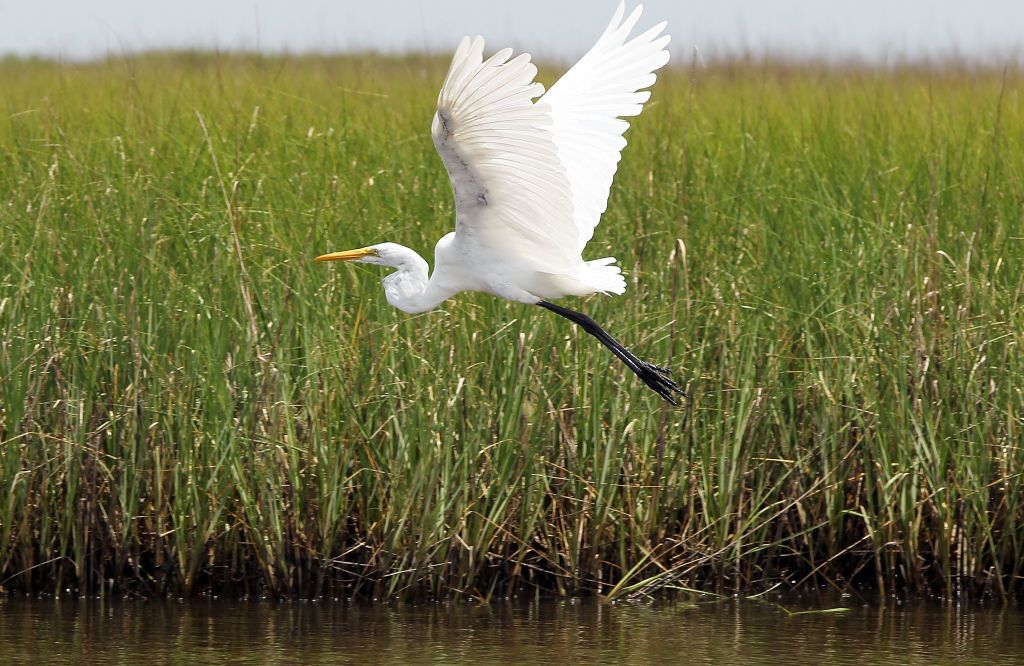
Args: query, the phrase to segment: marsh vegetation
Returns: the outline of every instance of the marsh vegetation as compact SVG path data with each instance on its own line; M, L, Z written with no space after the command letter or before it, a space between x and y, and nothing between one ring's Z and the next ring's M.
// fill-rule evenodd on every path
M547 312L481 295L464 294L434 313L409 317L386 306L374 267L332 269L311 260L324 251L395 239L429 256L435 240L452 228L452 195L427 131L445 59L309 58L155 55L85 65L3 62L0 74L0 588L10 591L140 594L431 595L603 594L622 598L680 586L724 591L819 586L1012 595L1024 576L1024 103L1020 73L950 68L879 71L758 63L676 68L661 76L651 103L633 127L606 214L586 256L616 256L628 275L627 295L575 303L646 359L671 362L692 396L687 409L669 409L590 338Z

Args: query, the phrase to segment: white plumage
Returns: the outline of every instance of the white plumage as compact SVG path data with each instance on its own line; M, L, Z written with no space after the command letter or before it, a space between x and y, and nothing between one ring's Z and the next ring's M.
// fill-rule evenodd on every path
M620 3L608 27L589 51L545 93L528 54L515 55L506 48L485 59L483 38L464 38L457 49L439 95L432 127L433 142L449 174L456 202L455 230L436 243L434 272L428 276L428 264L412 250L391 242L317 257L321 260L341 260L384 265L398 269L384 278L385 295L391 305L409 313L428 311L460 291L481 291L523 303L539 304L571 319L595 335L649 385L669 400L682 390L668 379L666 370L640 361L584 315L545 302L566 296L625 292L625 283L613 257L585 261L581 255L606 209L612 180L626 142L623 135L630 124L621 118L639 115L657 76L653 73L667 62L665 22L635 37L631 34L642 13L640 5L626 18L624 3Z
M626 142L623 136L630 124L620 118L638 115L651 94L643 89L654 85L656 78L655 72L668 62L669 54L665 49L671 38L661 34L667 25L663 22L627 42L631 31L641 16L642 7L637 7L624 22L624 6L621 2L609 26L589 52L551 87L541 100L550 108L553 122L552 137L558 150L559 160L569 178L580 252L589 241L605 210L612 180Z
M448 170L456 199L456 234L453 242L475 255L494 247L520 258L519 270L532 268L545 275L524 277L517 286L535 297L547 298L603 292L622 294L626 286L612 257L585 263L581 254L607 206L609 191L625 141L623 134L629 125L621 117L638 115L651 93L642 90L655 83L655 71L667 62L665 22L630 40L630 33L642 14L639 6L624 21L625 7L621 2L608 26L591 50L544 94L543 86L533 80L537 72L527 53L513 58L509 48L483 60L483 38L464 38L456 52L440 94L432 128L433 141ZM532 301L507 293L497 294L516 300Z

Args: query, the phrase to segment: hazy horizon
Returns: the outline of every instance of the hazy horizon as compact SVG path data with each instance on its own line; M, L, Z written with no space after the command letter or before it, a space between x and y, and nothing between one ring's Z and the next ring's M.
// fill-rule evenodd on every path
M471 0L381 0L373 3L300 0L284 3L265 0L180 0L176 3L147 6L128 0L97 0L88 4L61 0L27 3L0 0L0 55L33 56L77 60L156 50L201 50L307 53L370 51L395 52L449 52L464 34L482 34L491 50L509 45L541 58L569 60L582 54L605 26L617 2L613 0L522 0L515 4L487 4ZM864 0L855 6L797 0L764 3L751 0L726 0L716 3L682 3L669 0L647 0L641 26L668 20L675 54L690 56L696 49L707 59L745 55L771 55L795 59L858 60L873 63L958 59L973 62L1024 62L1024 3L1004 0L914 2L907 0Z

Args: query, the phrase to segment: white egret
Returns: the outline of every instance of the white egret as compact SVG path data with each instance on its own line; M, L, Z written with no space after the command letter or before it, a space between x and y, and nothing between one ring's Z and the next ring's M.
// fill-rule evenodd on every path
M318 256L317 261L352 261L397 269L382 279L386 298L391 305L407 313L424 313L461 291L485 292L513 301L541 306L574 322L606 346L662 398L674 404L683 391L670 377L668 369L640 360L584 314L550 303L554 299L598 293L623 294L626 284L612 257L586 261L580 256L607 206L611 183L626 142L623 135L629 124L621 118L639 114L656 79L655 72L669 60L664 22L636 36L630 35L642 12L641 5L626 17L623 2L594 46L545 93L542 84L535 82L536 68L526 53L514 57L510 48L483 59L483 38L464 38L457 49L439 96L432 126L433 141L449 175L456 202L455 230L436 243L434 272L417 252L392 242Z

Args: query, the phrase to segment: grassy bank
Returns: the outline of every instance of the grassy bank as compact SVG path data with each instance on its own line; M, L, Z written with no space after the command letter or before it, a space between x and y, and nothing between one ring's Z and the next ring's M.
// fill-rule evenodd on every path
M324 266L310 261L318 253L393 239L426 254L452 224L452 198L427 130L446 63L439 60L316 59L150 56L90 66L0 63L0 587L8 591L173 594L213 593L507 595L539 592L638 595L668 585L755 591L768 586L855 585L894 590L1012 594L1024 581L1024 104L1020 74L982 71L835 71L756 64L673 71L659 81L652 104L635 124L606 215L586 255L617 256L629 275L626 297L576 303L644 358L672 361L693 396L689 410L669 410L597 343L546 311L466 294L433 313L410 318L386 306L374 267Z

